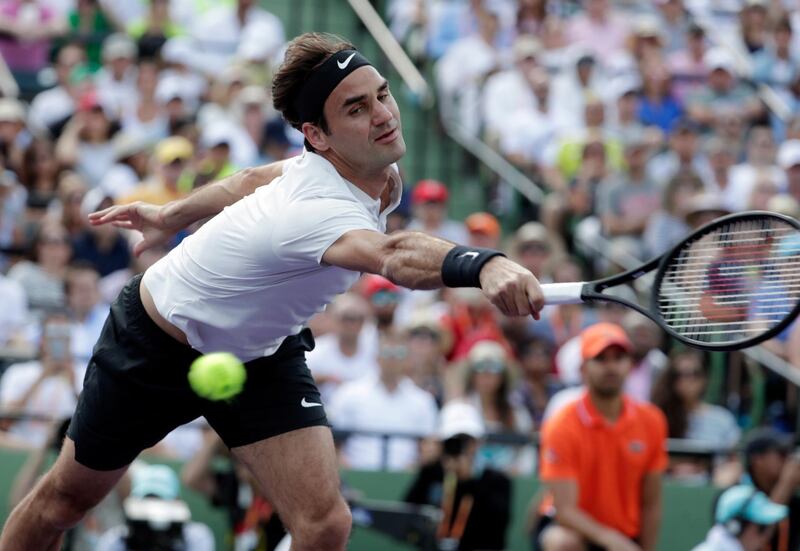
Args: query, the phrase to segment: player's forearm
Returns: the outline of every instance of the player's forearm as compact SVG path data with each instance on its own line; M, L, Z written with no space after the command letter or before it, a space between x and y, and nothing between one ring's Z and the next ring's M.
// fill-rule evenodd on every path
M182 228L200 220L216 215L226 207L254 192L258 187L268 184L277 177L281 175L283 160L263 166L244 169L230 176L197 189L187 197L167 204L164 208L163 215L165 223L171 227Z
M401 286L412 289L433 289L442 287L442 264L447 254L455 245L451 242L419 232L399 232L390 236L385 245L382 265L380 271L383 276Z
M643 551L655 551L657 544L662 514L662 508L660 500L659 502L643 507L642 516L642 524L640 538L641 547Z

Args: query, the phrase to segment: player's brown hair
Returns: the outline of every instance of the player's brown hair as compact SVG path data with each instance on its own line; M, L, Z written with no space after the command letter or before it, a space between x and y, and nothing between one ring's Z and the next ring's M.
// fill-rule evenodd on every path
M313 71L321 65L334 54L342 50L355 49L355 46L348 41L336 35L325 33L305 33L295 38L289 43L284 60L274 77L272 87L273 105L290 125L300 131L302 123L294 103L303 85ZM323 131L327 133L327 123L323 115L317 124Z

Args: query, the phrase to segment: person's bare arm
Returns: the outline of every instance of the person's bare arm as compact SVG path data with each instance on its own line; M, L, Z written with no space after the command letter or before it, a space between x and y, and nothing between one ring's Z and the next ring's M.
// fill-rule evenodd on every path
M687 109L687 114L689 118L699 124L711 126L716 122L716 116L712 109L701 102L695 102L690 100Z
M777 503L788 505L791 499L800 485L800 454L795 453L788 458L783 467L778 481L773 488L769 496L771 500Z
M578 490L577 483L573 480L553 480L546 485L553 496L556 513L555 521L560 525L573 530L589 541L601 546L610 551L641 551L640 547L620 533L596 521L578 507Z
M45 22L38 21L33 24L22 24L18 18L4 15L0 15L0 33L10 35L21 40L38 40L58 37L64 35L68 30L68 25L66 19L59 17L52 17L49 21Z
M634 217L630 218L622 217L612 214L607 214L602 217L603 230L610 236L634 234L639 235L643 233L646 227L649 217L638 218Z
M800 322L795 322L790 333L786 347L787 353L787 360L795 368L800 369Z
M228 177L201 187L186 197L166 204L162 206L139 202L115 206L90 214L88 219L92 225L110 224L125 229L141 231L144 235L144 240L138 243L133 251L137 256L146 249L166 242L177 232L195 222L216 215L226 207L254 192L257 188L270 183L281 175L284 161L279 161L263 166L244 169Z
M658 472L653 472L646 475L643 482L640 541L643 551L655 551L657 544L662 515L662 473Z
M403 231L388 235L376 231L364 230L354 230L346 233L327 249L322 258L323 263L351 270L382 275L397 284L410 289L433 289L442 287L442 265L446 255L454 247L453 243L423 233ZM496 256L484 264L480 274L481 288L488 299L506 315L532 315L536 320L543 305L543 296L538 281L527 269L504 257Z
M77 162L79 154L80 139L79 137L80 133L86 124L86 118L85 113L78 112L69 120L57 142L54 152L57 160L64 166L72 166Z
M42 474L47 460L51 452L58 449L54 446L55 439L59 434L59 430L64 420L58 419L52 422L49 428L48 434L48 438L45 444L35 449L28 458L14 479L8 498L9 507L12 509L31 491Z
M216 454L224 447L218 435L210 429L204 432L204 439L203 446L181 470L181 481L185 486L202 494L209 498L214 495L216 484L211 468L211 463Z

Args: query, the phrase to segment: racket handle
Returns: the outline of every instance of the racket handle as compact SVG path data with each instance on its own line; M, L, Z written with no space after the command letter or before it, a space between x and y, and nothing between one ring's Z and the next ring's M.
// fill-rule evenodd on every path
M583 302L582 293L584 282L570 282L568 283L562 283L542 284L541 287L546 305L571 304L579 304Z

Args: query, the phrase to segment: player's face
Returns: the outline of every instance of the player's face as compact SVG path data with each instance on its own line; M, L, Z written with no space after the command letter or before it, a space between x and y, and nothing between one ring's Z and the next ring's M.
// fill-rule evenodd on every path
M329 132L323 138L330 152L358 170L369 170L382 169L400 159L406 151L398 107L389 89L387 81L372 66L365 66L356 70L341 82L326 100L324 110Z
M622 348L618 346L610 346L594 359L586 361L583 365L583 374L584 382L591 391L603 397L613 397L621 394L625 380L632 367L632 360L630 355Z

